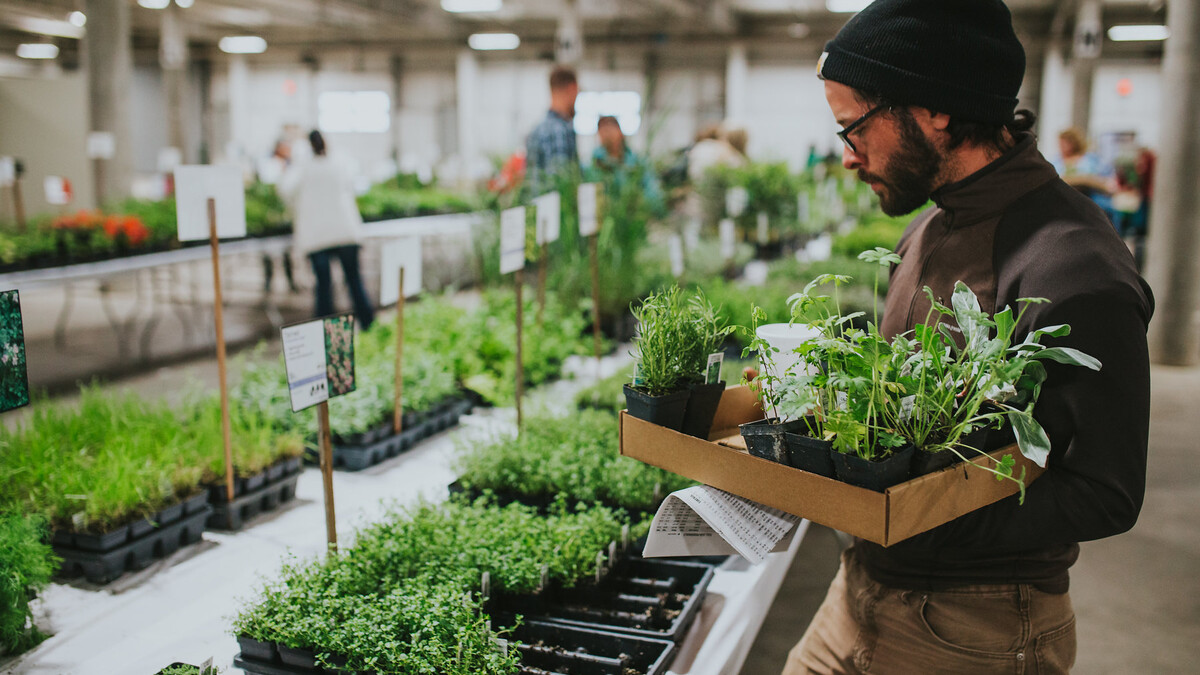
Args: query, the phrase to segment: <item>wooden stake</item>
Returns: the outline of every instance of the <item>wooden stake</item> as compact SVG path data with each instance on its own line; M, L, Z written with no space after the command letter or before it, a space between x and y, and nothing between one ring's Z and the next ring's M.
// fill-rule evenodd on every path
M598 235L592 235L589 241L592 288L593 314L594 352L597 360L601 359L601 348L600 301L599 276L598 249Z
M548 245L544 242L541 246L541 253L539 259L537 296L538 306L537 323L540 327L543 324L546 299L547 256L548 252Z
M319 459L323 482L327 532L328 554L332 556L337 553L337 538L333 486L333 463L328 401L323 401L318 406Z
M394 405L393 431L396 435L402 432L402 394L403 390L402 373L402 356L405 302L406 301L404 289L405 279L405 268L401 267L399 273L399 294L396 309L397 313L396 338Z
M516 370L516 406L518 435L523 422L522 409L523 387L523 353L522 349L523 339L523 299L524 269L519 269L515 272L516 286L516 348L515 352Z
M214 316L222 422L222 433L225 464L225 480L227 492L227 501L232 502L234 498L234 475L231 440L230 410L227 384L226 351L223 321L223 304L219 260L219 241L217 233L216 210L215 199L209 198L207 202L214 285Z

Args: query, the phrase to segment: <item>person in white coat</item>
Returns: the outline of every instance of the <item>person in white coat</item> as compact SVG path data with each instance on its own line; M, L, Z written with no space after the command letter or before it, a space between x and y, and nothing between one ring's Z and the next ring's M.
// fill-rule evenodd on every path
M293 246L295 251L308 257L316 278L315 297L315 317L327 316L334 313L331 260L338 259L354 306L354 312L361 331L369 328L374 319L374 308L364 286L359 269L359 255L362 221L355 199L352 178L346 170L328 157L324 140L320 132L314 130L308 136L314 154L308 161L292 166L284 175L278 185L279 192L293 212Z

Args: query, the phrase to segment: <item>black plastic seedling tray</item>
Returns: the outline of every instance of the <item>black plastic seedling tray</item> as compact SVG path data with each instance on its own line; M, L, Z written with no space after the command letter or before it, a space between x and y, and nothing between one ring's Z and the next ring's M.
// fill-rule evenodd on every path
M400 434L392 434L390 422L353 437L336 439L332 445L334 467L350 471L361 471L408 450L424 439L456 425L462 415L470 411L471 404L464 400L455 400L441 405L429 412L406 417L403 430ZM319 463L315 451L309 448L305 457L312 463Z
M539 596L496 598L496 610L535 617L548 622L605 631L610 631L680 642L698 613L714 573L712 566L704 564L625 557L600 584L583 589L562 589Z
M208 529L240 531L248 520L264 512L270 511L294 498L296 493L296 486L300 476L296 473L266 485L258 490L235 498L232 502L220 501L212 503L212 511L207 520Z
M676 646L672 642L540 621L526 621L508 637L510 649L518 649L522 655L522 674L527 675L542 675L549 673L568 675L665 675L675 654ZM318 668L305 668L287 665L279 661L271 662L260 661L239 653L234 660L234 667L255 675L312 675L323 671ZM502 617L506 621L511 622L511 617Z
M185 514L174 523L157 527L140 537L132 539L107 551L95 551L55 544L54 552L63 560L58 574L66 579L82 575L91 583L106 584L114 580L126 571L144 569L158 559L172 555L182 546L199 542L211 509L206 503L202 503L201 508L193 512Z

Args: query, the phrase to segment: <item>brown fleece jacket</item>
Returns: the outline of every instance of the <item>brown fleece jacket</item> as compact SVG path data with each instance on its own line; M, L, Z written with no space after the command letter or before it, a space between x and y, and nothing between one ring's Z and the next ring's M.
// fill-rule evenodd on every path
M925 322L929 308L924 286L948 306L955 282L962 279L978 296L982 310L992 313L1009 305L1018 312L1018 297L1047 297L1050 304L1030 305L1015 333L1018 339L1033 329L1066 323L1072 327L1071 335L1045 343L1074 347L1101 360L1101 371L1047 362L1048 377L1034 413L1053 444L1046 472L1028 487L1024 506L1013 496L888 548L860 541L854 551L876 581L901 588L932 589L980 583L1030 583L1047 592L1066 592L1069 568L1078 557L1078 542L1119 534L1134 526L1144 495L1150 398L1146 329L1154 307L1150 289L1138 275L1132 257L1099 207L1062 181L1036 148L1034 136L1025 134L1009 152L976 173L932 194L936 206L916 217L897 246L903 261L893 270L881 330L890 337Z

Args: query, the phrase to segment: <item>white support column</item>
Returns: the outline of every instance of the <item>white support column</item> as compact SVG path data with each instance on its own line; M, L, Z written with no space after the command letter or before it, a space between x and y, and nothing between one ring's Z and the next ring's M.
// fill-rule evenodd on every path
M725 119L730 120L736 120L744 124L748 109L748 61L746 48L743 43L738 42L731 45L727 59L725 90Z
M1059 132L1071 125L1071 73L1066 69L1063 44L1055 39L1047 48L1044 59L1038 115L1039 132L1038 137L1039 149L1046 158L1056 158L1060 153L1057 140Z
M1071 121L1073 126L1087 134L1089 130L1092 89L1096 65L1100 56L1103 37L1100 0L1085 0L1079 5L1076 17L1072 66L1073 76Z
M132 124L130 105L130 92L132 88L132 63L130 3L123 0L86 0L86 14L88 18L87 33L84 41L87 60L90 130L112 133L116 142L112 158L96 162L95 192L97 204L127 197L132 187L133 163L131 142Z
M563 0L563 8L556 32L555 45L555 56L557 62L564 65L575 66L582 60L584 41L581 19L577 0Z
M241 55L231 55L228 66L229 108L230 138L229 146L224 151L225 161L230 162L241 161L248 151L250 139L249 72L246 58Z
M1170 38L1166 41L1163 74L1163 91L1171 93L1162 100L1162 132L1169 141L1161 144L1156 168L1146 267L1148 280L1156 296L1156 313L1149 330L1151 359L1157 363L1184 366L1200 363L1200 189L1200 125L1195 124L1196 112L1200 107L1200 0L1169 0L1167 15Z
M186 152L184 125L184 93L186 82L188 55L187 37L181 8L173 4L162 11L160 38L159 63L163 73L166 104L165 113L168 125L168 145L177 149L182 153Z
M456 64L457 108L458 123L457 127L459 168L460 179L465 182L471 179L471 167L475 164L478 154L477 136L476 132L477 124L478 61L474 52L470 50L463 50L458 53Z

